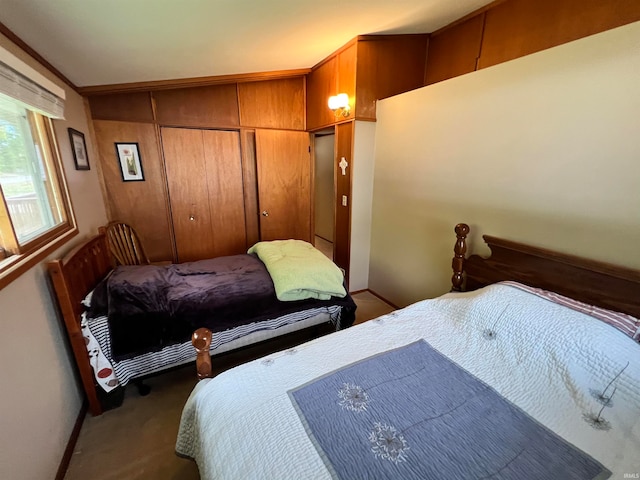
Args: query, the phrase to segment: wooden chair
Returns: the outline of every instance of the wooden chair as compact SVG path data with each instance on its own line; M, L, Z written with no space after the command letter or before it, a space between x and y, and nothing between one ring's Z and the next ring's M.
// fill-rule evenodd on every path
M150 263L139 238L134 229L130 226L124 223L118 222L112 222L107 225L105 232L109 249L118 264L123 265L142 265Z

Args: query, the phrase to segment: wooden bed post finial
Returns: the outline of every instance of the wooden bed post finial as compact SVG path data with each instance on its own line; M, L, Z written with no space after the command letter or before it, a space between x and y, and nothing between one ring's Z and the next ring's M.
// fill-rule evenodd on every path
M452 282L452 291L461 291L464 279L463 277L465 253L467 249L466 238L471 229L466 223L460 223L455 226L455 231L457 238L454 248L454 256L452 262L453 275L451 280Z
M210 347L212 338L212 334L210 330L206 328L198 328L192 335L192 344L196 351L196 363L198 379L201 380L212 376L212 366L210 352Z

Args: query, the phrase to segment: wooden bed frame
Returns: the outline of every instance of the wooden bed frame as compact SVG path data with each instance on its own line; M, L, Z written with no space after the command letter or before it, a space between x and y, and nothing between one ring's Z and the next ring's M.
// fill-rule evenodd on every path
M96 236L75 247L62 258L48 262L47 266L67 332L71 347L79 372L83 388L87 396L90 413L96 417L108 409L117 406L122 402L123 392L121 387L107 394L96 382L81 329L81 318L84 308L81 303L84 298L107 274L115 265L107 244L106 229L101 227ZM218 355L230 355L240 351L264 348L276 348L280 345L290 343L297 344L330 332L333 328L330 322L320 323L228 351ZM140 383L143 376L132 380L142 395L148 393L148 387ZM164 371L172 368L168 366Z
M113 267L104 232L100 232L97 236L76 247L61 259L48 262L47 266L58 301L73 352L79 371L83 387L88 399L90 413L94 415L99 415L104 411L102 403L98 397L98 389L89 359L84 338L82 334L80 323L83 310L81 302L85 297Z
M454 250L452 286L452 290L461 291L464 280L464 290L471 291L493 283L509 280L555 292L592 305L628 314L640 319L640 271L519 243L486 235L482 237L491 250L491 256L486 259L474 254L465 259L466 239L470 229L467 224L458 224L455 228L457 240Z
M471 291L497 282L509 280L558 293L592 305L625 313L640 318L640 271L527 245L486 235L482 237L493 253L488 259L475 255L465 258L467 250L467 237L471 229L467 224L461 223L454 228L457 237L454 248L452 286L452 291ZM212 376L211 359L208 352L208 345L211 340L211 332L206 329L199 329L192 335L192 342L197 354L196 365L199 379Z

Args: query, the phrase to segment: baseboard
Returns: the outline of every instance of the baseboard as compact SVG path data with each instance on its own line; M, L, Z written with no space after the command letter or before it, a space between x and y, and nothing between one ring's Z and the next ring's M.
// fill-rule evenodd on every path
M329 243L333 244L333 240L326 239L326 238L320 235L316 234L313 236L318 237L323 240Z
M369 289L362 289L364 290L359 290L351 292L349 292L352 296L359 293L368 292L381 300L391 306L395 309L399 309L401 307L399 307L385 298L374 291L373 291Z
M82 426L85 417L88 411L88 403L85 398L81 407L66 447L55 477L55 480L63 480L65 476L73 454Z

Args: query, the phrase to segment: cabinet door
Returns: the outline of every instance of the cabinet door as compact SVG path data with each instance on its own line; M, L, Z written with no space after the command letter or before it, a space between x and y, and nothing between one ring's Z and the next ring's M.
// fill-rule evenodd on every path
M162 140L178 261L183 262L243 252L246 248L246 231L245 226L239 132L173 128L162 128Z
M215 256L229 255L246 253L247 247L243 183L240 142L240 136L238 131L226 131L204 130L203 137L209 204L210 218Z
M270 130L256 130L257 171L260 218L260 236L262 241L292 238L311 242L311 166L309 134L305 132Z

